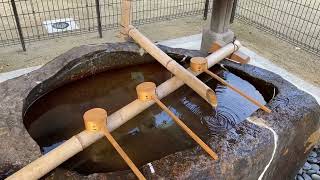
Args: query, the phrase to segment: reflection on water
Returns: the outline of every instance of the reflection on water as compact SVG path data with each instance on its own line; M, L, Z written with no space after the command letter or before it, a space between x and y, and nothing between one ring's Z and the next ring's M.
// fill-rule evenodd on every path
M218 105L216 109L216 113L215 116L206 116L205 121L207 122L208 126L214 134L218 131L223 131L231 128L235 125L239 123L256 111L259 107L255 105L245 98L229 88L220 84L219 83L215 91L217 96L218 101ZM231 73L227 72L222 72L223 76L226 81L252 97L263 105L267 104L266 103L262 95L248 82L243 80L239 77Z
M215 110L210 110L210 108L201 108L193 103L196 99L189 99L185 97L180 100L190 111L200 116L201 120L205 121L210 130L211 134L220 133L229 129L240 123L248 117L259 108L248 100L234 91L221 84L216 85L215 81L209 81L207 84L211 87L216 86L215 91L217 96L218 104ZM250 83L231 73L226 71L220 71L219 74L230 84L244 92L252 97L265 106L266 103L263 96Z
M136 98L135 86L144 81L153 81L158 85L171 77L170 73L158 64L146 64L123 69L113 70L77 81L57 89L38 100L28 109L24 117L24 122L30 134L40 146L43 153L46 153L61 143L84 129L82 114L90 108L99 107L107 109L109 115L127 104ZM112 134L132 160L139 166L161 158L172 153L193 147L196 143L181 130L168 115L155 105L153 105L116 130ZM195 132L205 141L210 133L209 129L215 131L230 127L242 121L258 108L230 90L210 79L206 76L201 77L213 89L217 92L218 102L217 112L207 103L189 88L184 86L163 99L164 103ZM66 162L61 166L86 174L97 172L115 171L129 169L125 163L104 137ZM215 69L221 75L229 82L264 103L263 97L255 89L252 85L231 73Z

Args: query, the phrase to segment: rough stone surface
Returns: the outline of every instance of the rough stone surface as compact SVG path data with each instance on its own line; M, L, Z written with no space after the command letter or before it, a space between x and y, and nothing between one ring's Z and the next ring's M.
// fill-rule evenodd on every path
M117 44L86 45L75 48L59 56L38 70L20 77L0 83L0 179L4 178L37 158L41 155L38 146L29 135L24 126L22 116L25 110L32 102L46 93L65 84L92 74L111 69L156 61L148 55L143 53L136 44L123 43ZM274 111L270 115L260 110L252 115L261 118L279 135L278 144L273 160L264 174L263 179L292 179L306 160L308 154L312 149L318 135L320 108L313 97L300 90L277 75L262 69L249 65L241 65L229 62L223 60L225 67L255 85L260 92L266 91L266 86L275 87L275 97L272 98L273 93L264 92L273 99L266 105ZM213 161L198 147L175 153L152 162L155 172L151 173L147 165L141 167L143 174L149 179L237 179L256 180L264 170L272 155L274 144L272 131L256 125L245 120L229 131L219 135L215 135L207 142L219 156L219 161ZM130 171L94 174L87 176L82 176L74 172L57 168L44 178L49 179L136 179ZM197 51L192 51L180 49L173 49L161 46L161 48L169 54L175 57L196 56L207 56Z

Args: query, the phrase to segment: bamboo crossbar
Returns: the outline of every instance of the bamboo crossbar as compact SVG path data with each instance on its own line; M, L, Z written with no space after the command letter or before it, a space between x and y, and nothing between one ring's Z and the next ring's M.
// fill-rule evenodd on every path
M104 136L102 133L98 133L87 131L82 131L46 154L40 157L24 167L7 178L9 180L24 180L39 179L58 166L70 158L95 142ZM135 100L130 103L112 114L108 118L108 122L107 127L110 133L143 111L155 103L153 101L147 102L143 102L139 100ZM238 40L233 43L235 44L231 43L216 51L210 55L206 57L208 63L208 67L211 67L222 60L227 57L234 52L238 50L242 46ZM177 77L175 76L168 80L158 86L156 90L159 100L170 94L176 90L185 83ZM196 76L200 74L189 69L187 70L192 73Z
M160 63L172 73L177 77L182 80L182 81L196 92L211 105L214 107L218 106L217 105L217 101L215 93L213 90L191 73L166 54L151 41L141 33L134 27L131 25L129 25L128 30L128 35L133 39L144 49Z

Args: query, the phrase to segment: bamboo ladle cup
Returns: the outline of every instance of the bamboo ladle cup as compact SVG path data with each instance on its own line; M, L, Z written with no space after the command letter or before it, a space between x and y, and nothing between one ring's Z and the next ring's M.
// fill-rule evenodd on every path
M131 169L138 178L140 180L144 180L146 179L132 161L116 141L108 130L106 124L107 126L107 114L106 110L99 108L95 108L89 110L84 113L83 117L85 125L86 130L94 132L99 132L103 133L112 145L117 151Z
M206 144L189 128L162 103L158 98L156 94L156 87L155 83L151 82L145 82L140 84L136 87L138 98L138 99L142 101L150 101L154 100L156 103L156 104L160 106L160 108L164 110L186 133L204 149L214 160L217 160L218 158L217 154L214 152L213 152L211 148Z
M263 110L268 113L271 113L271 110L256 100L251 97L247 95L239 89L233 86L217 75L208 70L208 66L206 58L202 57L193 57L190 61L190 67L192 71L197 72L204 72L206 73L221 83L239 94L251 102L259 107Z

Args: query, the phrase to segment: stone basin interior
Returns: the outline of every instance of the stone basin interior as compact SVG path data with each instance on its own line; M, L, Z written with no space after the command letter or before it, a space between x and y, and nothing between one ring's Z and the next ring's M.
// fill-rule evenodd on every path
M74 135L84 130L84 126L82 116L85 111L91 108L98 107L107 109L109 115L137 98L135 88L139 83L146 81L153 81L158 85L172 77L172 74L158 63L149 63L141 65L135 65L119 69L111 70L93 75L70 83L51 91L29 105L23 115L25 126L31 136L39 145L43 154L48 152ZM218 133L222 130L226 130L242 121L253 113L258 108L239 95L207 76L203 74L198 77L217 93L219 107L215 110L191 89L185 85L163 99L164 103L180 118L202 139L206 142L212 133ZM170 117L157 106L153 105L123 125L112 133L117 141L137 166L141 166L147 163L176 152L195 147L194 141L176 125ZM93 173L128 170L128 167L106 139L102 138L98 141L63 164L59 167L75 171L85 175ZM277 92L274 86L263 81L252 77L238 70L227 67L223 68L219 65L215 65L211 70L259 101L264 104L272 99Z

